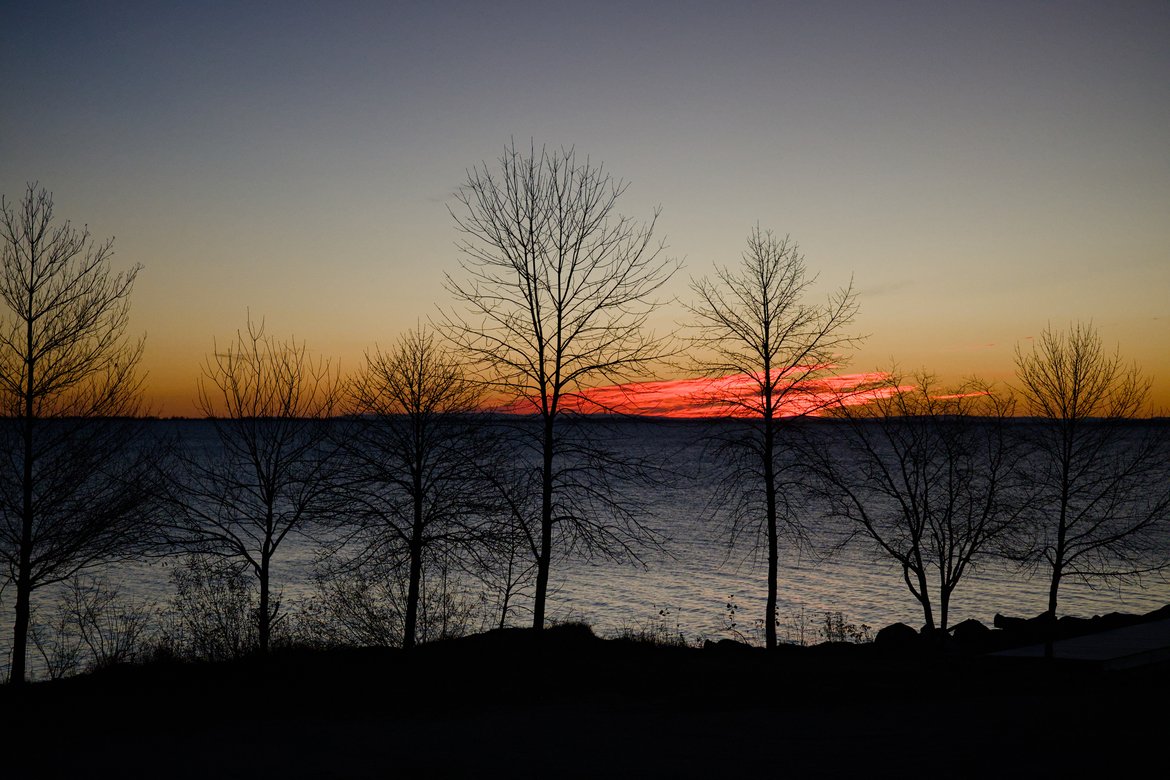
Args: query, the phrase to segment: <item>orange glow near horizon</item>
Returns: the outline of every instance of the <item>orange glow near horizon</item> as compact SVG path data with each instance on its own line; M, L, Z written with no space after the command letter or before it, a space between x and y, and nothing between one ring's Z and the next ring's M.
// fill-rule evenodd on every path
M742 373L712 378L690 378L639 382L590 388L562 398L562 409L578 413L619 414L685 419L757 416L750 406L758 406L760 382L754 377ZM819 377L796 383L787 393L780 405L779 415L787 417L815 414L839 402L848 405L859 405L912 388L885 384L891 376L883 371ZM515 415L537 411L533 400L523 399L496 407L492 410Z

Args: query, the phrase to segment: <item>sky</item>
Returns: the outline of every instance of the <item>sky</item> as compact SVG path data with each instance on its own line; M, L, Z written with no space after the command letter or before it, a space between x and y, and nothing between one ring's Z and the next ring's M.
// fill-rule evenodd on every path
M152 404L161 415L190 415L201 361L253 316L279 337L294 336L347 372L360 367L365 350L388 345L450 304L443 275L459 273L455 226L447 209L470 167L497 159L509 140L574 148L630 184L618 204L623 214L644 221L660 206L659 234L683 265L667 292L690 301L690 281L737 262L754 225L797 240L822 297L853 280L861 309L854 330L868 337L839 370L928 369L949 382L970 375L1008 382L1017 344L1028 350L1041 329L1092 320L1105 342L1154 377L1155 404L1170 407L1170 2L1147 2L391 3L69 3L8 1L0 25L0 191L12 202L34 181L53 192L57 214L115 241L114 267L143 266L133 293L131 332L146 335L145 371ZM686 314L679 305L658 310L655 330L673 331Z

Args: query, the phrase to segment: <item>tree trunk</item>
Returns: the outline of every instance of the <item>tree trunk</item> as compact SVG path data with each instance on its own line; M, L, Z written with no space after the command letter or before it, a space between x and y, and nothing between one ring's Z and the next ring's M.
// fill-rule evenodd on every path
M1071 470L1072 455L1071 446L1072 431L1066 431L1061 460L1061 493L1056 546L1053 552L1053 565L1049 593L1048 606L1046 611L1047 623L1045 630L1045 659L1054 659L1054 647L1059 586L1063 575L1063 566L1066 553L1066 543L1068 527L1068 510L1070 498Z
M553 426L551 417L547 417L545 423L543 446L541 528L541 539L540 550L537 562L537 575L533 614L533 628L539 630L544 628L546 599L551 558L552 528L552 500Z
M917 561L918 568L914 572L918 585L916 589L910 577L911 569L908 564L903 563L903 570L904 580L912 594L919 601L924 613L924 627L926 631L932 631L935 627L932 608L930 603L928 582L920 560Z
M1056 616L1058 592L1060 583L1062 578L1062 568L1058 565L1054 565L1050 586L1048 604L1046 612L1050 620L1055 620Z
M545 610L551 558L551 507L547 507L542 511L541 544L540 553L537 563L537 573L534 603L534 612L533 627L537 629L543 629L545 618Z
M403 639L403 649L414 648L416 641L416 629L418 609L420 597L422 538L421 505L416 502L415 513L415 520L410 543L410 564L407 600Z
M1054 648L1055 634L1057 623L1056 619L1057 597L1060 583L1063 573L1060 557L1057 557L1053 569L1052 579L1050 585L1048 607L1046 612L1045 641L1045 658L1050 659L1054 657Z
M940 592L939 629L945 632L948 627L950 590L944 585L940 587Z
M928 632L932 632L936 627L932 606L930 601L926 579L920 576L921 598L924 611L925 628Z
M1068 530L1068 516L1072 477L1071 478L1073 454L1072 448L1073 432L1071 427L1064 432L1061 452L1060 499L1056 546L1053 552L1053 567L1047 612L1050 622L1055 623L1059 585L1062 578Z
M768 561L767 599L765 618L765 643L767 649L775 649L777 642L777 625L778 553L778 538L776 492L773 456L774 452L774 421L770 416L765 418L764 445L763 459L767 517Z
M33 356L34 344L32 318L28 317L26 327L27 357L25 361L26 379L24 390L24 399L22 440L23 448L21 536L17 577L17 595L15 609L10 683L22 685L26 679L27 636L31 615L32 569L31 562L33 522L33 428L35 417L34 370L36 366ZM29 307L31 312L32 301L30 292Z
M20 556L20 570L16 583L17 587L12 655L9 682L13 685L23 685L26 680L27 637L31 612L31 585L29 576L30 562L27 553L28 547L27 543L22 545Z
M31 464L32 455L31 436L31 419L26 422L25 463L23 493L23 510L20 546L16 584L17 588L14 621L12 656L9 681L15 685L22 685L26 680L27 638L31 615L32 575L31 571L32 533L32 487Z
M1057 528L1057 537L1056 546L1053 552L1052 576L1050 583L1047 614L1050 621L1055 621L1057 608L1059 587L1063 574L1067 528L1066 520L1067 514L1067 486L1062 491L1062 502L1059 521Z
M269 577L270 559L266 550L261 558L260 585L260 597L258 615L259 651L261 655L267 655L269 650L270 630L269 597Z

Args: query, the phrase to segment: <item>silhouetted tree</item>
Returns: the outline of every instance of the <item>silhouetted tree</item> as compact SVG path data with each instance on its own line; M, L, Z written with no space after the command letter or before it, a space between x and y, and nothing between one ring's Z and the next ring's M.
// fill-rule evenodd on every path
M755 227L739 267L717 269L715 277L692 282L697 302L688 307L694 318L696 358L705 375L717 379L705 400L723 403L728 415L745 419L721 445L722 457L731 468L717 494L720 511L730 515L733 541L750 536L759 545L761 526L767 550L768 569L765 638L767 648L775 648L779 536L793 518L787 501L788 469L780 455L784 444L778 440L783 418L809 413L819 407L815 381L826 375L858 339L843 332L859 308L851 285L834 292L824 304L808 304L802 299L816 279L807 277L803 258L796 243Z
M1167 483L1170 445L1165 424L1135 425L1132 418L1147 416L1150 381L1143 378L1137 366L1125 364L1118 353L1107 354L1092 324L1076 324L1064 333L1046 327L1030 351L1016 350L1017 381L1026 413L1037 419L1031 429L1033 450L1028 472L1037 492L1030 520L1034 533L1017 555L1021 560L1051 572L1047 613L1055 619L1061 581L1071 575L1089 581L1105 578L1126 579L1167 566L1165 538L1156 531L1170 523L1170 490Z
M655 293L674 271L675 264L661 256L662 244L652 241L656 216L646 225L617 214L617 201L627 186L587 159L581 162L571 150L518 152L514 146L505 150L494 173L486 163L470 171L451 214L464 237L460 244L465 281L447 277L447 289L466 306L466 313L448 313L444 331L480 370L483 378L517 412L532 413L538 424L519 427L518 445L530 451L539 486L539 508L529 521L537 567L533 614L533 626L543 628L553 548L614 556L630 553L654 536L615 489L616 480L636 476L634 464L592 436L588 427L568 425L570 416L591 404L579 391L591 384L620 384L642 376L665 352L664 344L643 328L656 304Z
M0 199L0 296L4 304L0 317L0 428L4 456L0 464L0 553L6 580L15 584L16 596L10 680L16 684L24 681L32 593L38 588L68 579L81 570L126 554L146 532L150 491L141 423L133 418L140 413L140 379L136 372L143 344L126 340L130 295L139 267L115 275L111 270L112 239L96 245L87 230L54 221L52 194L31 184L19 205Z
M409 331L391 351L367 354L364 369L349 384L349 409L355 418L344 430L344 449L349 466L346 521L355 528L343 540L357 564L372 558L382 563L404 559L407 581L402 644L408 648L415 644L424 563L438 555L468 551L488 541L489 498L484 494L478 461L489 447L479 415L480 388L466 378L457 360L442 351L432 332Z
M939 389L933 376L921 372L905 384L893 373L882 386L869 388L869 402L861 405L839 404L833 412L840 425L817 426L808 432L810 439L827 438L804 450L804 461L816 477L813 484L835 516L845 519L876 551L900 565L906 586L922 607L926 629L947 629L952 595L961 580L983 557L997 553L1025 509L1024 494L1016 480L1021 449L1011 423L1015 402L975 379L955 389Z
M177 517L170 530L170 541L184 549L246 562L260 588L257 614L259 651L267 653L280 602L271 595L272 563L278 548L289 534L303 533L312 519L335 506L334 475L338 460L329 457L329 418L336 404L339 385L326 360L312 360L303 342L281 342L265 334L263 325L250 320L225 351L216 351L205 361L196 404L215 429L215 441L207 446L189 442L172 492Z

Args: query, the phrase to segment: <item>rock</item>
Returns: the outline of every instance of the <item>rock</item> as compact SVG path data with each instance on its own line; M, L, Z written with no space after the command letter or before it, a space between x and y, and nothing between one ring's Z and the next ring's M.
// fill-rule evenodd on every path
M1160 620L1170 618L1170 604L1168 604L1143 616L1146 621Z
M952 635L960 641L965 641L969 639L976 639L985 638L991 630L979 621L974 619L969 619L959 623L951 628Z
M1007 646L1044 641L1049 637L1054 621L1046 611L1033 618L1013 618L997 613L994 619L995 628L1003 629L1006 635Z
M993 620L993 624L995 628L1005 630L1016 630L1024 627L1028 624L1028 619L1006 616L1000 613L995 613Z
M874 643L879 649L897 651L919 647L920 641L919 632L904 623L896 623L887 626L878 631Z
M982 652L989 646L991 630L976 619L969 619L961 622L950 629L951 634L961 649L976 652Z

